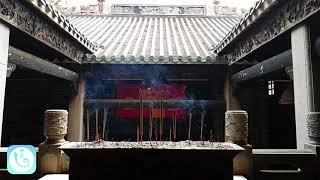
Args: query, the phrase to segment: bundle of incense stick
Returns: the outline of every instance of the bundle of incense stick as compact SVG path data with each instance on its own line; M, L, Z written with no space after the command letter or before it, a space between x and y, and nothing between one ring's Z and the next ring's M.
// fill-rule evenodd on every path
M88 108L87 111L87 141L91 140L90 139L90 131L89 127L90 123L90 113Z
M192 113L190 110L189 115L189 120L188 133L188 140L192 139L191 138L191 123L192 117Z
M161 94L160 105L160 141L161 141L163 133L163 99L164 93L162 90Z
M150 107L150 113L149 128L149 140L151 143L152 139L152 135L153 123L153 105L151 102Z
M105 108L104 107L103 121L103 126L102 139L105 140L109 140L107 139L106 138L105 133L106 133L105 129L106 131L106 124L107 120L108 108L107 109Z
M99 141L100 137L99 136L99 125L98 121L99 117L98 109L96 109L96 135L95 140L98 141Z
M143 115L144 117L143 112L144 114L143 105L143 93L141 89L139 90L140 106L140 141L143 141L143 130L144 132L143 124L144 119Z
M205 116L206 115L206 111L204 109L201 113L201 129L200 136L200 140L203 141L203 128Z

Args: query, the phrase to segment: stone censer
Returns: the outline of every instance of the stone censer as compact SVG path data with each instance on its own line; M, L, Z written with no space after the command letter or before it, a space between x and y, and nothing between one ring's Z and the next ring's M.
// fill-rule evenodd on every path
M147 141L143 142L110 142L104 141L102 142L74 142L66 144L60 147L70 158L69 177L70 180L99 179L111 179L115 178L120 179L174 179L208 179L233 180L233 158L244 149L237 145L229 143L194 141L170 142L151 142Z

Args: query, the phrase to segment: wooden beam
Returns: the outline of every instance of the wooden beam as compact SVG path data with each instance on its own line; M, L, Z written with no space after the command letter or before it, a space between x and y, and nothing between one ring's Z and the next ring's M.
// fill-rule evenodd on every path
M10 46L9 49L9 62L20 66L47 74L64 79L71 81L77 81L79 77L77 73L48 61L28 53L15 48Z
M106 65L104 64L91 64L93 65L84 64L85 72L84 77L89 79L92 78L98 78L104 80L113 80L128 79L139 80L143 79L148 81L149 80L155 80L164 81L168 79L173 79L177 80L186 79L197 79L201 80L211 78L215 80L223 80L227 69L227 65L180 65L143 65L129 64L131 65L117 64L119 65L111 64Z
M120 108L139 108L141 102L137 99L85 99L84 102L87 106L97 108L97 107ZM197 107L200 108L213 105L216 104L220 104L225 102L222 100L163 100L163 107L166 108L193 108ZM143 103L143 107L145 108L149 108L152 104L153 108L160 108L160 100L144 100Z
M248 68L233 75L232 74L232 79L233 83L240 83L254 78L261 77L265 75L284 68L290 65L292 65L292 50L288 50L284 52L266 60L258 64Z

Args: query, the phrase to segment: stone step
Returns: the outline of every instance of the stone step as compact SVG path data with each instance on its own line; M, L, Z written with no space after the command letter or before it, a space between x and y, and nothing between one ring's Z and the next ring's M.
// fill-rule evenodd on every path
M284 149L255 149L252 151L253 157L253 169L254 179L263 180L267 180L271 179L275 180L280 179L300 180L311 179L315 179L317 176L317 168L318 161L316 160L316 156L314 152L310 150L285 149Z
M6 163L7 163L6 161L7 157L6 159L7 153L7 149L9 148L0 147L0 169L5 169L6 167Z
M39 179L40 180L67 180L69 179L69 175L67 174L50 174L52 175L47 175ZM232 179L237 180L248 180L245 177L241 176L234 176L234 178Z
M233 180L247 180L245 177L241 176L235 176L234 175Z
M32 180L37 179L36 174L30 175L13 175L8 172L7 169L0 169L0 179L3 180L19 180L23 179L24 180Z
M49 174L51 175L46 175L43 177L38 180L67 180L69 179L69 175L67 174Z

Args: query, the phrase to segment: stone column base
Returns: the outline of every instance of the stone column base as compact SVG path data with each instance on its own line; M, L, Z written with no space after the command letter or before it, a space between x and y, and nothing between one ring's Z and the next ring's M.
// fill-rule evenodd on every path
M313 151L316 155L317 159L319 159L320 161L320 145L310 144L305 144L304 147L305 149L309 149Z
M59 147L68 142L64 142L62 143L50 144L44 143L40 144L39 147L39 161L38 166L41 174L61 173L68 172L69 170L69 158L63 151L59 149Z
M233 163L234 175L239 175L247 177L247 178L251 176L252 172L252 146L248 144L246 145L240 145L241 147L245 149L246 150L241 152L233 159Z

